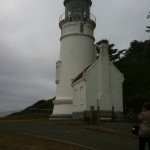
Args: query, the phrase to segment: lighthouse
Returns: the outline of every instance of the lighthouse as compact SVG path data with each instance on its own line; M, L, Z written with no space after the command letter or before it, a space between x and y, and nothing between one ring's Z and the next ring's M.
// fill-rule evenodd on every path
M103 109L111 109L111 107L115 105L115 101L117 102L116 107L116 111L123 111L122 100L122 89L123 75L117 69L113 69L113 64L109 61L108 56L106 56L109 47L105 44L101 45L102 51L102 55L97 59L96 55L96 51L94 34L94 30L96 26L96 20L95 16L91 14L90 9L92 5L92 0L64 0L65 13L60 16L59 22L59 26L61 30L61 35L60 39L61 43L60 50L59 59L56 63L56 97L54 101L54 106L53 113L51 117L56 119L65 118L72 118L74 113L82 113L86 110L90 110L90 106L97 106L97 99L101 105ZM116 82L112 81L115 77ZM110 95L115 93L115 96Z
M73 108L73 93L71 84L73 79L84 69L88 66L92 64L95 60L94 30L96 25L95 21L96 21L95 17L91 14L90 13L90 8L92 4L91 0L65 0L64 2L65 10L65 14L63 14L60 18L59 22L59 26L61 30L61 39L60 37L61 45L59 59L59 60L56 64L56 87L57 85L56 94L56 99L54 102L54 109L53 114L72 114Z

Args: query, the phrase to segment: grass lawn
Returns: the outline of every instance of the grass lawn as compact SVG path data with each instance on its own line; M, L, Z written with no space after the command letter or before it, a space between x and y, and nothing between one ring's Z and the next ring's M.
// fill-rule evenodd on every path
M46 139L38 137L16 133L15 133L0 131L0 150L91 150L87 148L86 148L71 144L60 142L48 139Z

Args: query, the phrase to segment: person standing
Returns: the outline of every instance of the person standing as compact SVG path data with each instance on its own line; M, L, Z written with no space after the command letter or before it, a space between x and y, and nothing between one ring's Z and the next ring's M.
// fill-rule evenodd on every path
M147 143L148 143L149 149L150 150L150 102L145 102L143 105L142 110L138 117L140 127L139 132L139 150L145 150L146 144Z

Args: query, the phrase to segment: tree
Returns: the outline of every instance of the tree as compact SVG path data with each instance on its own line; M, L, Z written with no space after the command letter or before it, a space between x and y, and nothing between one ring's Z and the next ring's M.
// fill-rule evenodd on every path
M150 101L150 75L149 77L150 71L150 66L149 68L150 62L150 40L147 40L143 42L135 40L130 43L130 47L127 49L126 54L124 58L119 60L116 64L119 69L124 75L125 78L123 86L123 92L124 104L125 108L128 108L128 110L132 110L135 112L137 112L145 101ZM127 112L130 112L128 111L124 110Z
M148 32L149 34L150 30L150 26L146 26L147 30L146 28L146 32ZM147 19L149 19L150 17L150 11L148 15L147 14Z
M126 50L121 50L119 51L118 49L114 49L115 44L114 46L114 44L109 44L109 41L106 39L104 39L96 43L96 54L97 58L99 58L100 52L99 46L103 43L107 43L108 45L108 50L110 61L113 61L113 63L119 60L122 56L125 51Z

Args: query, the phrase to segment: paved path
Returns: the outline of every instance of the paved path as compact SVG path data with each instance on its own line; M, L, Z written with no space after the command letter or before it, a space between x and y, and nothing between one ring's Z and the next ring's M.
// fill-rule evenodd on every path
M78 125L60 125L51 123L51 121L34 121L14 122L8 122L4 121L6 122L0 122L0 130L7 131L23 133L26 133L40 136L45 137L62 140L64 141L68 141L86 146L94 148L100 150L138 150L138 139L139 138L117 133L118 134L116 134L112 132L106 132L101 130L101 127L107 131L107 129L115 129L111 131L113 131L117 130L129 132L130 128L133 124L113 123L101 123L101 126Z

